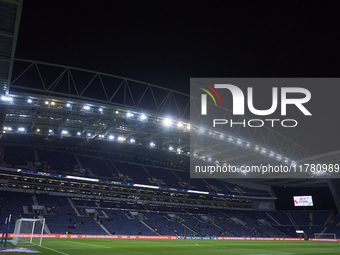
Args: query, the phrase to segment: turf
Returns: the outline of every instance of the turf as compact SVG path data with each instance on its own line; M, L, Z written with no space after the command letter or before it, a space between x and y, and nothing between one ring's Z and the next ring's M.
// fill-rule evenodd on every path
M54 255L92 255L96 254L103 255L142 255L151 254L174 255L213 255L217 254L236 255L286 255L335 254L340 254L340 242L323 242L301 241L245 241L223 240L128 240L78 239L44 239L41 247L34 247L43 254ZM7 253L0 253L3 255Z

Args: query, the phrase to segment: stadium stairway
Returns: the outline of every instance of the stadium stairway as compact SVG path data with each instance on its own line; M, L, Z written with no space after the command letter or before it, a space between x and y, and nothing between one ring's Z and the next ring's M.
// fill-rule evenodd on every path
M76 213L77 216L81 216L72 199L71 198L67 198L67 199L75 213Z
M213 223L214 227L215 226L224 232L224 236L225 235L232 237L235 237L236 235L229 230L226 229L222 227L216 223Z
M139 221L149 229L155 233L155 234L160 236L161 234L156 231L148 224L143 220L141 220Z
M31 214L33 213L29 212L28 207L29 206L22 206L24 214Z
M288 211L287 213L286 213L288 217L292 224L295 228L297 231L299 229L298 226L292 216Z
M40 215L40 216L37 217L40 219L45 219L44 230L46 234L50 234L52 233L47 223L45 218L44 217ZM32 198L34 205L39 205L39 203L35 194L34 196L33 194Z
M279 226L281 226L281 224L273 217L267 212L266 211L266 215L271 219Z
M109 171L110 177L114 178L118 178L116 177L118 176L114 169L114 167L111 163L111 161L107 160L105 160L105 164L107 168Z
M112 233L108 230L104 224L102 224L102 222L98 219L96 220L95 218L95 220L100 227L109 235L112 235Z
M39 205L38 201L37 200L36 195L33 195L32 197L34 205Z
M45 220L44 229L45 233L47 234L51 234L52 233L46 221L47 220ZM46 219L42 216L38 216L39 220L40 219Z
M185 228L186 228L198 236L200 236L202 235L198 232L194 230L187 225L182 222L179 222L179 224L183 226Z

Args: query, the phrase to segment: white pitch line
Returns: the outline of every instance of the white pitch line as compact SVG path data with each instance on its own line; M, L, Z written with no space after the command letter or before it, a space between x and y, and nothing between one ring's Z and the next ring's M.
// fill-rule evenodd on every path
M75 243L85 245L96 246L104 248L112 248L110 247L104 246L92 244L85 243L72 241L65 241L68 242Z
M65 255L69 255L69 254L58 251L59 250L54 250L54 249L43 246L38 246L52 251Z
M290 253L278 251L271 251L256 249L243 249L246 250L251 250L257 252L261 252L270 253L268 252L273 253L277 253L287 255L294 254L296 253ZM254 255L256 255L255 253Z

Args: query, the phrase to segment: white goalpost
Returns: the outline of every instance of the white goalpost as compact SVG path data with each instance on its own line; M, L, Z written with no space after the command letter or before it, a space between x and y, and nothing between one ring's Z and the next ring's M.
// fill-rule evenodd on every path
M336 239L336 234L334 233L314 233L315 240L316 239Z
M23 218L16 220L15 226L12 243L15 245L20 246L25 246L36 245L41 246L43 233L45 224L45 219L36 219L26 218Z

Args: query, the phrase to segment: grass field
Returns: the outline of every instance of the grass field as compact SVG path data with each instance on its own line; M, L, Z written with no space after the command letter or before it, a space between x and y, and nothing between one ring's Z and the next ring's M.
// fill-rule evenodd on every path
M42 247L35 246L34 248L42 252L40 254L57 255L110 255L144 255L148 254L175 255L212 255L216 254L237 255L284 255L336 254L340 254L340 242L323 242L301 241L246 241L224 240L127 240L81 239L46 239L43 240ZM1 253L1 255L8 254L14 253Z

